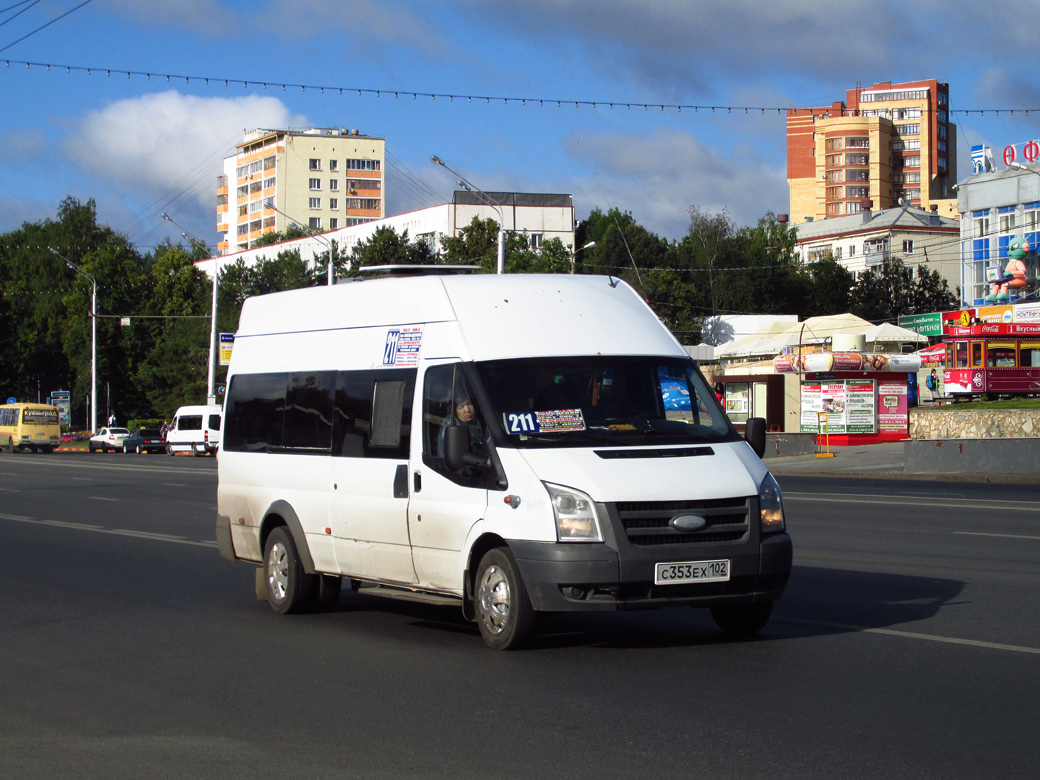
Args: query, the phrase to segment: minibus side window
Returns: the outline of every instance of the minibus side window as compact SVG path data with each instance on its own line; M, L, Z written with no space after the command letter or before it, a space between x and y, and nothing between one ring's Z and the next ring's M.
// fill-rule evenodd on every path
M286 387L288 378L287 372L267 374L239 374L233 376L229 388L225 409L226 415L223 445L225 451L269 451L281 448Z
M294 450L303 450L327 454L331 451L333 395L336 379L336 371L319 372L296 372L289 375L286 392L282 439L282 448Z
M335 395L332 454L341 457L373 457L397 459L407 459L411 417L416 373L415 369L378 369L359 371L343 371L338 373Z

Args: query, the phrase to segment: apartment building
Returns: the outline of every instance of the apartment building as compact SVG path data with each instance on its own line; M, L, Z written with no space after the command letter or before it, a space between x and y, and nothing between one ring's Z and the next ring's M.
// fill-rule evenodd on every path
M258 238L267 233L283 231L292 223L318 231L336 230L385 217L384 177L385 163L385 139L361 134L358 130L314 128L305 130L257 129L246 132L234 155L225 159L217 187L218 254L241 251L253 246Z
M961 287L960 226L957 220L941 216L937 209L926 211L910 206L875 211L867 201L857 214L822 220L809 220L794 227L797 237L796 256L802 263L810 263L830 257L858 276L867 271L873 271L887 261L898 260L917 277L921 268L937 272L946 280L952 293Z
M791 221L795 223L858 214L866 198L881 210L904 205L916 206L955 219L959 216L952 186L956 181L956 127L949 119L949 85L932 80L901 83L880 82L868 88L859 87L847 91L845 102L837 101L826 107L788 110L787 120L787 147Z

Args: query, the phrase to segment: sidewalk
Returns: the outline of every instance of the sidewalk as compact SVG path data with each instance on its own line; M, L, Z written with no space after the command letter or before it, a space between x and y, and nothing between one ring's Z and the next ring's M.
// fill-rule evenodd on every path
M765 458L764 463L774 475L837 477L848 477L968 482L1002 484L1040 484L1040 473L1026 474L1009 474L979 471L975 472L937 470L909 472L906 467L906 442L891 442L887 443L832 448L833 457L818 457L814 454Z

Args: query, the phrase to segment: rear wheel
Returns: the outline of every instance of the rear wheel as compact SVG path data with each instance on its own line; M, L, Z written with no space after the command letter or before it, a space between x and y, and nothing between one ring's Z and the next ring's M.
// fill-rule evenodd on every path
M475 614L484 641L490 648L500 650L519 649L529 640L534 621L534 611L514 558L507 548L495 548L485 554L478 567L474 590Z
M296 547L291 535L285 526L279 526L272 531L265 544L264 567L264 577L269 602L276 613L285 614L306 611L312 604L314 589L316 585L314 575L309 575L305 572Z
M137 445L135 450L136 454L140 455L142 452L142 450L141 445Z
M718 627L727 634L740 637L750 637L761 631L769 620L773 605L773 601L757 603L728 605L710 608L711 614Z
M173 456L174 452L171 446L167 444L166 449L166 451L168 455Z

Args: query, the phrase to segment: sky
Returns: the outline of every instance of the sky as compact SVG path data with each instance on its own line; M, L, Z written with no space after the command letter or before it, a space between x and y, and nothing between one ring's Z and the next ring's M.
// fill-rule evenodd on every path
M1035 1L1007 0L997 8L958 0L849 4L841 0L523 0L220 0L0 0L0 233L51 217L65 197L96 201L99 218L144 251L184 230L216 246L216 177L246 129L345 127L387 140L386 193L388 216L451 201L457 178L429 160L433 154L482 190L572 194L577 219L616 207L662 238L678 241L688 231L690 209L727 214L738 227L789 209L784 109L828 105L859 85L935 78L950 85L951 119L957 126L958 179L970 174L970 146L987 144L999 163L1005 146L1040 138L1040 71L1035 36Z

